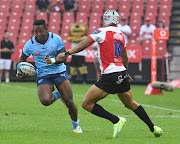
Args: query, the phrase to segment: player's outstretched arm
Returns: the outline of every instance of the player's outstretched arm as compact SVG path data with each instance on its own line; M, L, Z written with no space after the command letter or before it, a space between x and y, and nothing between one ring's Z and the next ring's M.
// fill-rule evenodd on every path
M87 38L78 44L72 49L71 49L68 51L63 53L59 53L57 57L55 58L57 59L65 57L69 57L68 56L73 54L76 53L77 53L84 50L86 48L90 46L93 42L88 36Z
M68 57L56 57L55 61L56 60L55 64L56 62L57 64L66 62L67 58ZM64 49L60 51L58 51L58 55L60 53L65 53L67 51Z
M58 64L66 62L67 58L68 57L58 57L58 56L55 58L50 58L48 54L47 56L44 57L46 58L44 58L47 64L52 64L50 63ZM67 52L65 51L67 50L63 49L57 52L58 54L63 53Z
M21 55L18 63L22 62L26 62L26 61L28 57L22 52L22 54Z

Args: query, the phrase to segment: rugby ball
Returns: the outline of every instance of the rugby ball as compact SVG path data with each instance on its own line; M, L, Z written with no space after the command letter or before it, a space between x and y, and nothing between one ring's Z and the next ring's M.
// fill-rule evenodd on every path
M22 62L18 64L17 67L17 71L22 74L25 73L29 75L29 76L33 76L36 75L36 68L30 63L26 62Z

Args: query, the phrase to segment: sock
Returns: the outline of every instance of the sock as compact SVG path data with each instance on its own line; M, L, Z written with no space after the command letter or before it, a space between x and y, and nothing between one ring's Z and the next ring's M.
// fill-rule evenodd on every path
M74 130L75 129L76 129L77 126L79 126L79 120L75 121L74 122L71 118L71 122Z
M53 94L55 97L55 101L60 98L62 98L61 93L60 95L59 91L55 91L57 92L53 92Z
M5 81L7 83L9 83L10 79L8 78L6 78Z
M91 112L91 113L95 115L109 120L114 124L118 122L119 120L120 119L116 116L112 114L107 111L101 106L97 104L95 104Z
M142 106L141 105L135 110L134 111L134 112L140 119L146 123L151 131L152 133L154 131L154 127L153 129L154 125L147 114Z

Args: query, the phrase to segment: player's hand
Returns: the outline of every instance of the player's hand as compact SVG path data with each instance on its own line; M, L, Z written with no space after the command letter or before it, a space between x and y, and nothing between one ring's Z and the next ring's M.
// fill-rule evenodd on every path
M66 55L65 57L65 52L61 52L63 53L59 53L56 58L57 59L67 57Z
M30 76L26 73L21 74L20 72L17 72L16 77L22 79L29 78Z
M133 82L133 81L132 77L128 74L129 82Z
M49 55L46 55L45 58L44 58L47 64L51 64L52 63L50 58Z

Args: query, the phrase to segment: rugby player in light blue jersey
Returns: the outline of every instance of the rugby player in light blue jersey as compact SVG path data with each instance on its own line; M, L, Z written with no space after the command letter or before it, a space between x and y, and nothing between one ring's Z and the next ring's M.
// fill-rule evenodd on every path
M37 77L38 95L40 100L43 105L48 106L58 99L62 99L69 110L69 113L73 127L73 131L76 133L82 133L82 131L79 125L79 121L77 117L77 108L73 101L73 97L72 90L66 71L66 66L64 63L66 60L66 58L60 58L56 60L55 59L58 54L62 52L66 52L65 46L64 45L61 39L61 37L53 33L48 32L48 29L44 20L40 19L42 20L35 20L33 25L33 29L35 33L35 36L28 41L27 42L24 47L22 51L22 53L20 57L19 62L25 62L30 55L32 54L33 57L37 68ZM23 73L23 74L17 73L17 77L23 79L29 77L28 74ZM54 84L58 90L58 91L54 92Z

